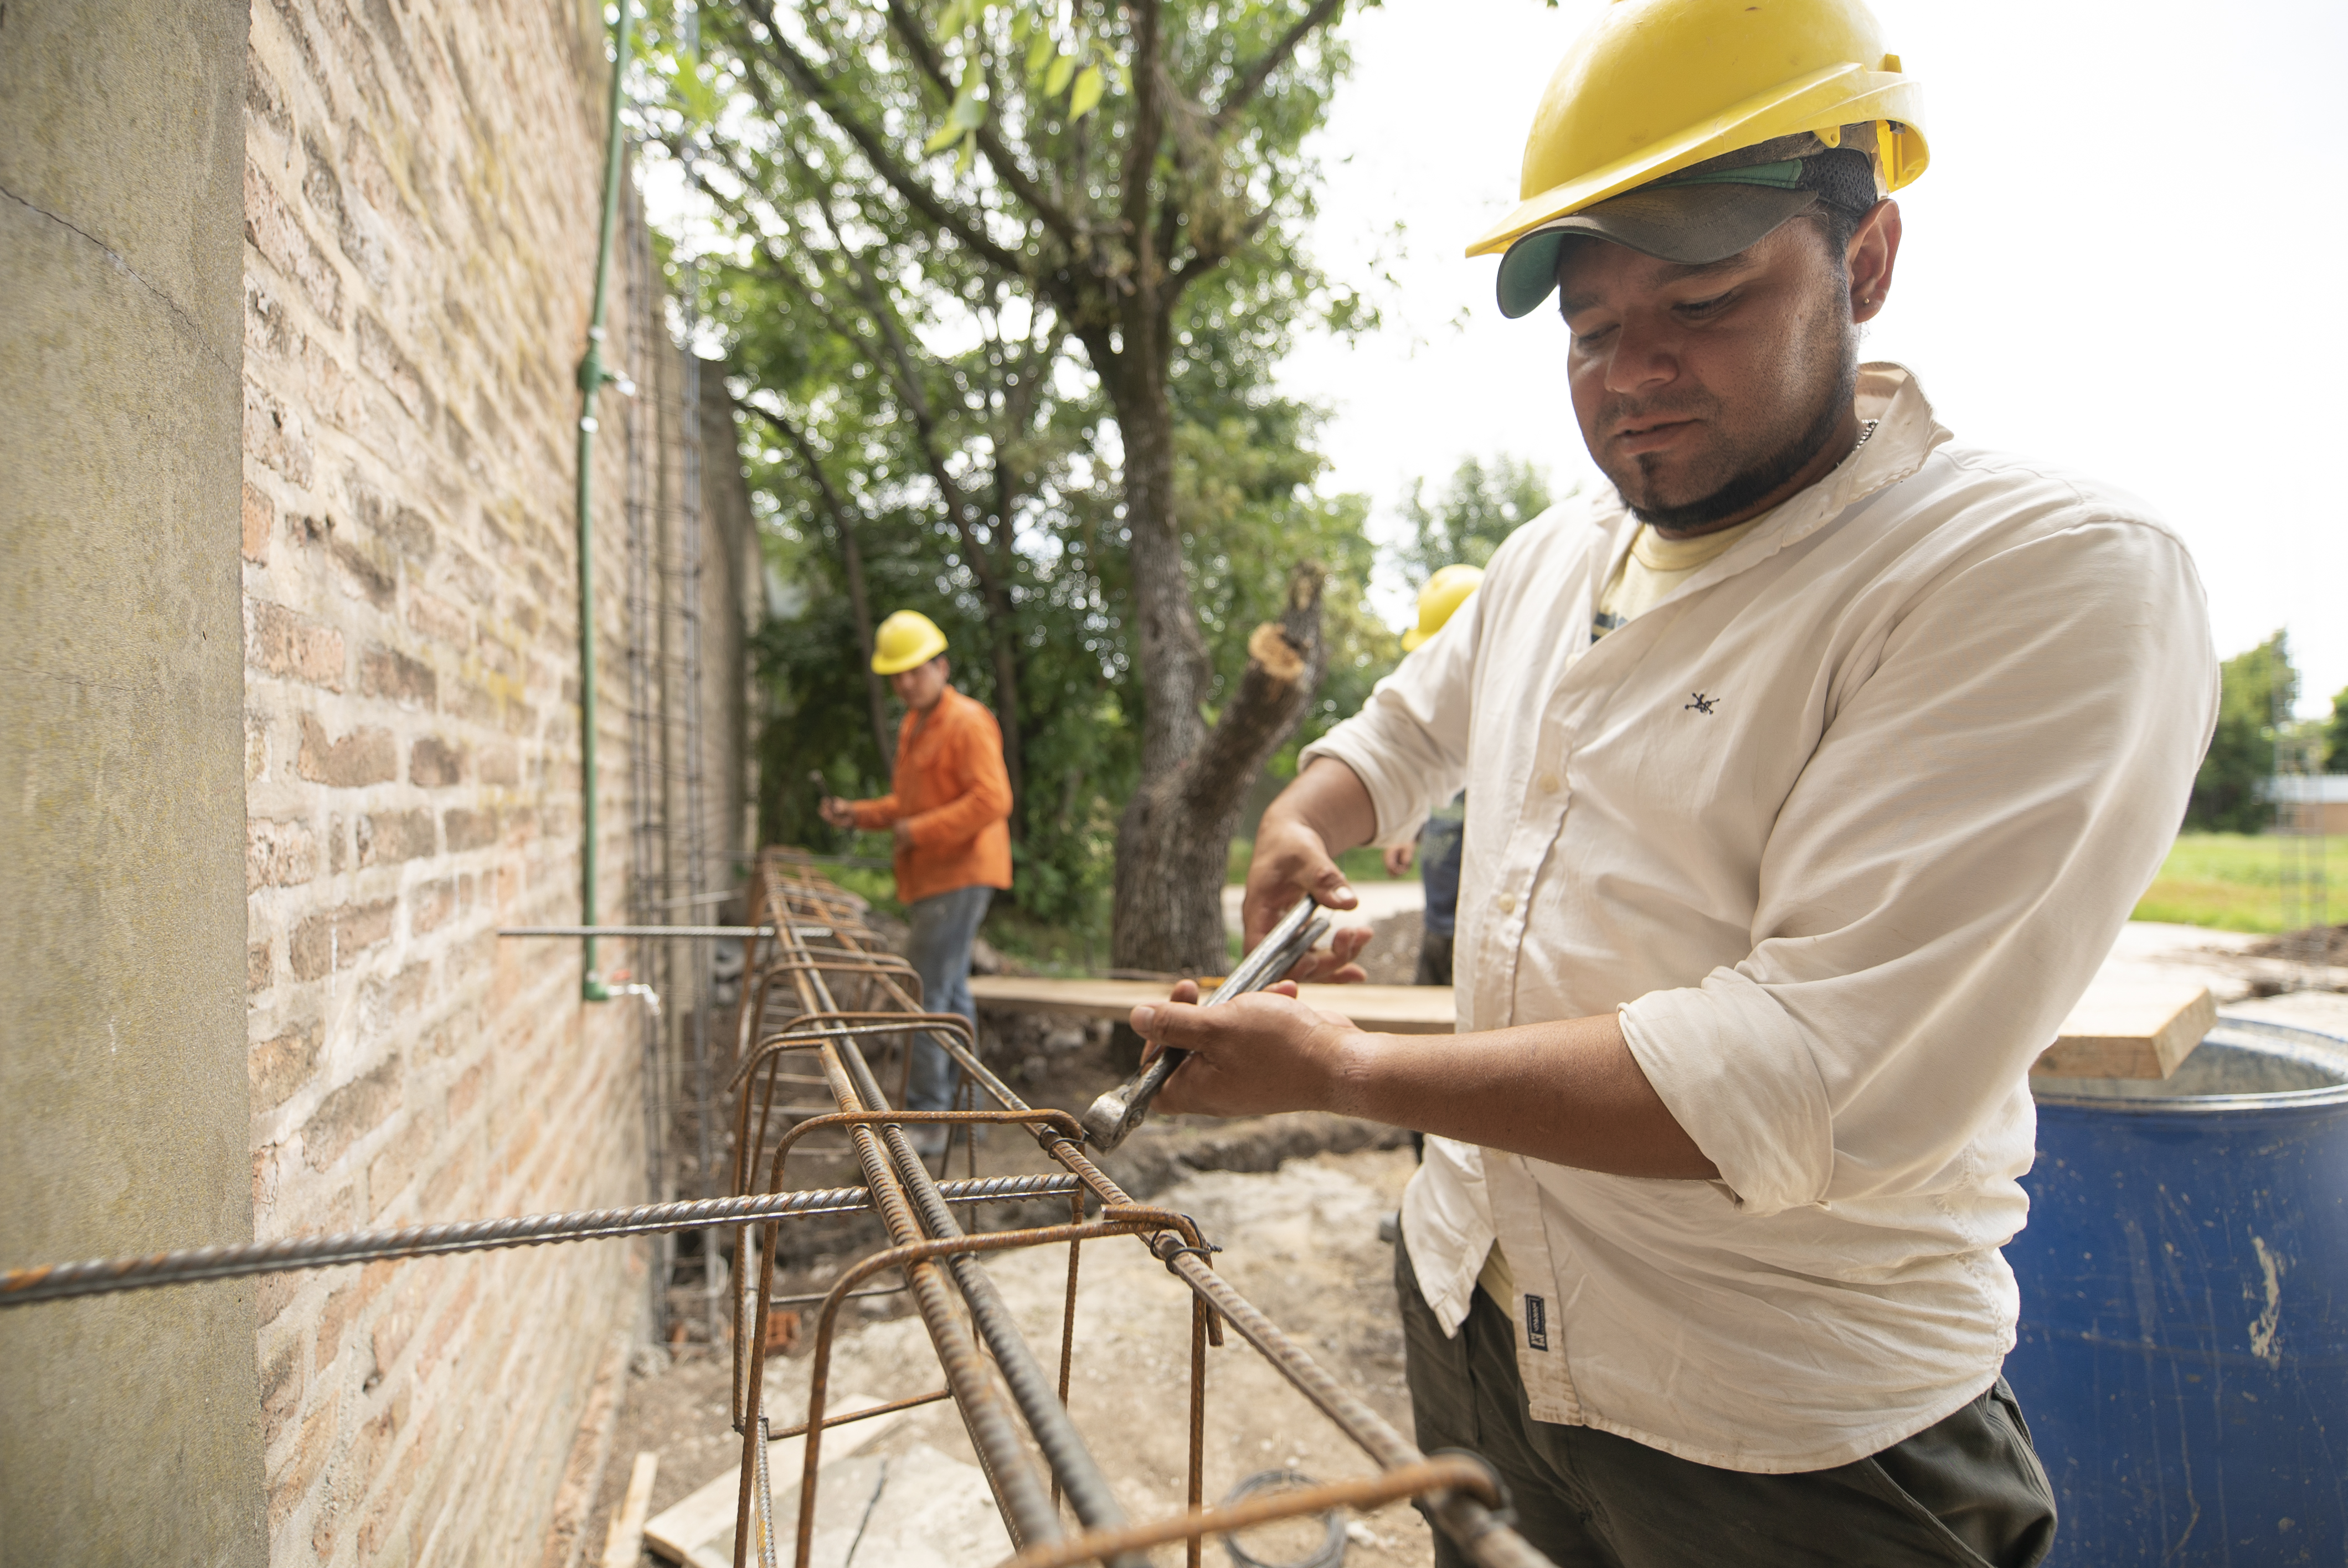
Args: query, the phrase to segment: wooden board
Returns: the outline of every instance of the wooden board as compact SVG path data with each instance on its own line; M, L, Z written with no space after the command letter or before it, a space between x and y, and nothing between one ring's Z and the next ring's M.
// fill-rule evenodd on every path
M2065 1020L2056 1040L2034 1068L2034 1074L2070 1077L2162 1078L2169 1077L2215 1021L2215 1003L2207 989L2188 982L2096 982ZM973 975L970 989L979 1004L1075 1019L1124 1020L1133 1007L1166 998L1165 982ZM1302 988L1303 1000L1352 1019L1365 1030L1396 1033L1446 1033L1454 1030L1455 1004L1451 988L1357 985L1308 985Z
M1133 1007L1167 999L1169 986L1160 981L1052 979L999 976L972 976L970 989L978 1004L1073 1019L1125 1020ZM1380 1032L1410 1033L1449 1033L1456 1019L1452 989L1446 987L1311 984L1301 987L1302 999L1317 1007L1342 1013L1365 1029Z
M2033 1066L2034 1077L2163 1079L2170 1076L2216 1022L2216 1003L2208 988L2188 981L2096 982L2065 1020L2054 1045Z
M736 1463L644 1525L643 1542L659 1556L691 1568L732 1568L735 1527L739 1505L740 1465ZM824 1469L879 1437L906 1412L891 1412L825 1430L819 1459ZM778 1509L788 1495L794 1510L804 1459L804 1437L791 1437L768 1443L768 1480ZM829 1414L845 1414L887 1402L860 1394L833 1402Z

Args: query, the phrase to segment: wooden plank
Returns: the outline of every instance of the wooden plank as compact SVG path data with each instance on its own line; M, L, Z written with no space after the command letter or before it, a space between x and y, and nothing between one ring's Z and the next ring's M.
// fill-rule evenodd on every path
M608 1526L602 1568L638 1568L643 1553L643 1542L651 1496L657 1471L659 1454L654 1451L637 1452L623 1501Z
M2208 988L2188 981L2096 982L2067 1017L2054 1043L2033 1067L2034 1077L2162 1079L2170 1076L2216 1022L2216 1003Z
M1165 982L1004 976L972 976L970 989L978 1004L1072 1019L1124 1020L1135 1006L1165 999L1169 989ZM1308 984L1301 988L1302 999L1316 1007L1344 1014L1368 1030L1402 1033L1448 1033L1455 1028L1454 994L1449 987Z
M2098 980L2063 1024L2057 1039L2033 1069L2034 1074L2070 1077L2162 1078L2169 1077L2215 1021L2215 1003L2207 989L2188 982L2109 982ZM1074 1019L1123 1020L1135 1006L1165 999L1168 989L1164 982L1003 976L972 977L971 990L979 1004ZM1456 1016L1453 991L1447 987L1307 985L1302 988L1303 1000L1344 1015L1368 1030L1400 1033L1450 1033Z
M659 1556L692 1568L731 1568L733 1536L739 1502L740 1466L738 1462L648 1522L644 1529L644 1542ZM892 1427L905 1413L901 1410L825 1430L819 1458L824 1468L867 1444ZM778 1508L787 1496L796 1499L804 1457L804 1436L778 1440L768 1444L768 1473ZM869 1396L853 1395L831 1403L827 1415L847 1414L887 1402Z

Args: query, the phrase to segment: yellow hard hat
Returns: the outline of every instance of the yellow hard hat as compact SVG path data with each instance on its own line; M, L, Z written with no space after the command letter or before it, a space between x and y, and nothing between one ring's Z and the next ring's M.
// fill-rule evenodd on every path
M1442 629L1463 602L1477 589L1485 576L1481 568L1455 563L1437 570L1423 587L1418 597L1418 626L1402 636L1402 644L1406 651L1415 650Z
M914 668L947 651L946 637L932 620L917 611L901 610L888 616L878 628L870 667L875 673L891 676Z
M1811 132L1824 149L1846 145L1845 127L1869 126L1880 192L1897 190L1919 177L1928 161L1920 86L1884 48L1879 26L1859 0L1614 0L1569 52L1546 87L1525 147L1519 205L1467 251L1470 257L1498 251L1557 220L1697 164L1784 138Z

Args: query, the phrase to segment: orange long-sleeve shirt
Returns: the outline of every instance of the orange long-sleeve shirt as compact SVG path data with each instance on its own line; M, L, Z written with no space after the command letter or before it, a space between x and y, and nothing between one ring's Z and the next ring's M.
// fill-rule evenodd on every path
M1013 804L997 719L984 705L948 686L927 715L908 711L901 724L891 794L852 803L857 827L874 831L905 822L911 841L896 849L894 867L899 899L905 903L976 884L1007 889L1013 882L1007 820Z

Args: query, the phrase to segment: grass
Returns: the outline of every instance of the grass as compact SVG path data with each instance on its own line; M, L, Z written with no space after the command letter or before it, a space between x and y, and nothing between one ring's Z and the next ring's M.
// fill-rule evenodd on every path
M2289 928L2282 900L2285 841L2275 836L2187 833L2178 835L2162 867L2134 911L2134 918L2257 933L2275 933ZM2326 865L2348 871L2348 835L2325 839Z

